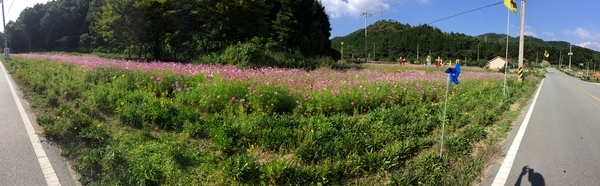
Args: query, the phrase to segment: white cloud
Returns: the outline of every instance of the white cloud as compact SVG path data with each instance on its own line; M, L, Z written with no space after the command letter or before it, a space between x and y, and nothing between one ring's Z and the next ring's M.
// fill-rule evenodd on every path
M429 4L430 0L416 0L419 2L417 3L424 4Z
M579 27L575 29L574 34L578 37L584 39L588 39L592 38L592 34L588 31L583 28Z
M528 36L537 37L537 34L532 31L524 31L524 35Z
M550 32L540 32L544 35L550 36L554 36L554 33Z
M564 32L567 35L573 36L580 40L584 41L576 45L580 46L598 51L600 51L600 32L590 31L582 27L577 27L576 29L572 30L568 30Z
M525 35L535 37L537 37L537 34L534 32L533 31L532 27L529 25L525 25L524 34Z
M600 32L595 32L586 30L585 28L579 27L574 30L568 30L564 32L565 34L574 36L580 39L591 40L595 40L600 41Z
M587 48L595 50L600 51L600 42L591 41L587 41L579 44L576 45L578 46Z
M348 15L350 16L357 17L361 15L365 10L369 12L379 12L382 7L385 11L391 7L387 0L327 0L321 0L321 1L325 8L328 15L332 18L337 18Z

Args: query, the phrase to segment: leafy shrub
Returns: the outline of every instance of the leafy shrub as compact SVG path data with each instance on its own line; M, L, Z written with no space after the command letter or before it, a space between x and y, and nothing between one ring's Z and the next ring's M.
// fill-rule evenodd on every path
M466 155L470 153L471 152L471 148L470 144L467 139L461 136L454 136L456 137L452 137L447 140L447 147L449 150L451 154L462 155Z
M289 184L283 174L286 169L288 169L288 164L286 160L284 159L276 159L268 162L263 166L261 173L261 178L267 183L262 183L265 184L278 185Z
M221 60L223 64L227 64L243 66L261 67L266 66L271 66L273 61L271 57L266 54L264 47L258 44L251 42L242 44L234 45L227 47L221 56Z
M242 182L243 183L252 183L257 182L260 174L259 166L255 159L251 155L247 154L237 154L228 158L225 162L225 168L224 170L226 174L230 176L233 180Z
M153 96L146 92L137 90L138 91L127 92L123 95L124 97L118 100L119 106L115 109L115 113L118 118L124 123L129 125L133 127L140 128L144 125L144 119L148 117L148 112L145 107L140 107L140 105L146 104L147 100Z
M248 97L248 103L252 112L263 113L268 114L272 114L291 113L296 106L295 99L284 89L274 86L261 85L256 87Z
M485 128L482 126L478 124L470 124L472 125L468 125L462 132L461 135L469 141L472 142L476 142L485 139L486 135Z
M448 165L447 158L441 158L437 155L432 153L427 153L422 155L418 158L417 162L410 162L407 164L407 168L413 171L405 171L401 174L391 179L393 185L445 185L444 178L445 174L448 170Z
M295 133L294 129L300 125L293 116L289 115L277 115L264 117L263 118L260 125L262 125L261 128L262 128L260 136L258 140L260 144L270 150L277 150L280 148L287 149L291 147L295 146L296 133Z

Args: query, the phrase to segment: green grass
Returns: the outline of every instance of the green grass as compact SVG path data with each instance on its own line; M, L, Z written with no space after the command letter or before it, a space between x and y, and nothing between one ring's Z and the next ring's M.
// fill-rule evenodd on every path
M466 185L478 180L486 163L490 161L497 143L504 138L518 112L508 106L516 102L522 105L532 94L540 80L536 77L528 77L523 85L510 78L511 99L504 100L499 90L502 80L475 80L465 81L451 91L448 103L444 157L438 157L444 98L433 92L425 91L421 94L410 92L402 98L410 101L389 102L377 100L385 97L369 98L382 103L362 112L342 104L325 104L327 108L322 108L319 101L301 108L295 104L293 94L273 86L256 86L244 81L226 82L215 78L212 85L201 86L190 91L176 92L171 84L179 82L195 85L206 82L205 75L185 76L164 72L147 72L104 67L85 71L81 68L73 65L15 57L5 61L6 66L38 110L37 121L43 128L43 134L60 144L64 156L71 160L74 166L83 177L81 181L84 185L326 185L352 184L369 185L375 184L410 185ZM226 98L243 98L249 93L247 87L278 94L233 101L203 95L217 94ZM314 98L336 103L348 103L352 97L346 96L333 97L315 93ZM163 83L158 83L150 78L162 73Z

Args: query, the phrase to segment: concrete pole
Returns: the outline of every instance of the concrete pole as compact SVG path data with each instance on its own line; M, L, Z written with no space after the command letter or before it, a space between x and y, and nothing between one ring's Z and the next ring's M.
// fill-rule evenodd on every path
M3 33L4 39L4 53L5 59L7 59L9 55L7 54L8 50L9 52L7 42L8 37L7 32L5 21L4 5L4 1L2 0L1 0L2 2L2 9L3 21L4 35Z
M509 44L509 37L510 13L511 11L507 9L507 24L506 43L505 58L504 71L504 77L503 92L503 96L506 97L507 83L507 77L508 59L508 54L509 48L508 50Z
M589 64L590 60L588 60L586 74L588 75L586 75L589 79Z
M372 14L368 14L366 5L365 8L365 12L360 15L365 17L365 45L364 50L365 64L367 61L367 57L368 59L367 52L368 48L367 37L367 18L371 16L372 16Z
M344 61L344 47L343 49L344 42L341 42L341 60Z
M523 68L524 44L524 32L525 18L525 0L521 0L521 6L520 25L520 31L519 48L518 65L519 69L521 69ZM520 79L519 78L519 82L521 82L524 80Z
M559 70L561 68L562 62L562 50L560 51L559 64Z
M570 50L568 54L569 56L569 72L571 69L571 57L573 53L572 54L571 48L572 50L572 45L568 46L570 47Z

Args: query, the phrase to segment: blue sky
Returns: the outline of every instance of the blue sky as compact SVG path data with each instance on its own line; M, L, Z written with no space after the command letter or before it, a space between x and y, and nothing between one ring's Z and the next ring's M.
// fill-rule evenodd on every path
M382 19L396 21L414 26L427 23L456 14L503 1L499 0L321 0L330 18L332 30L332 37L339 36L344 36L359 29L364 28L365 20L361 15L366 9L372 16L367 19L367 25ZM525 35L530 35L548 41L565 41L577 45L600 51L600 0L576 0L572 1L558 0L527 0L525 7ZM507 23L507 10L502 4L486 8L441 21L430 24L446 32L458 32L473 36L491 32L505 34ZM510 19L509 35L513 37L519 36L520 16L511 12ZM521 1L517 0L518 13L521 8Z

